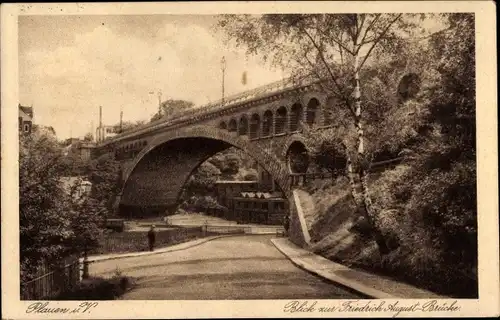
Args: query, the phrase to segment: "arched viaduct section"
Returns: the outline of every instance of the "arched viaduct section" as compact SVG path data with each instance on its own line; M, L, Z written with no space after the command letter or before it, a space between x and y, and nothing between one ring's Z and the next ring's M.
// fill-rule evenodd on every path
M270 96L258 98L241 104L229 105L223 109L192 115L187 114L171 124L167 122L157 124L158 128L153 124L148 128L141 129L136 132L127 133L105 144L102 149L109 148L109 152L114 152L117 159L128 165L141 151L149 146L155 136L159 135L166 131L176 131L195 126L206 126L216 128L247 140L252 144L258 145L280 158L282 153L281 149L286 140L293 136L300 136L302 124L306 124L314 128L322 128L331 125L332 111L336 102L314 88L305 88L301 91L283 92Z
M304 226L297 213L291 182L290 150L294 149L296 154L300 154L309 147L302 135L302 126L307 124L310 128L321 129L331 125L334 115L333 111L338 103L335 99L327 96L312 84L299 88L283 89L273 92L262 93L257 91L248 93L248 99L227 99L226 105L211 105L204 108L194 109L175 119L158 121L122 134L107 141L98 146L97 155L104 153L114 153L115 158L122 162L124 187L118 199L121 213L137 216L154 212L161 214L177 205L179 197L184 185L191 174L199 165L214 154L232 146L242 150L254 158L263 169L267 171L289 200L291 217L290 238L297 244L304 245L303 230Z
M191 174L200 164L213 155L229 147L233 146L244 151L254 158L273 178L286 195L290 196L290 187L286 165L281 159L266 152L248 140L222 129L201 125L163 133L155 136L150 140L148 144L125 168L123 176L125 182L120 201L121 210L133 210L134 208L142 210L164 210L175 206L183 186Z

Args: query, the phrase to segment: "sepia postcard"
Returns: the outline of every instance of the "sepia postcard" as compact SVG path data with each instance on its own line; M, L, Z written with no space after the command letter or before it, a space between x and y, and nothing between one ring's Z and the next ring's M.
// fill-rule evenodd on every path
M149 319L229 318L461 317L500 316L497 132L496 20L492 1L255 1L195 2L1 4L1 45L2 319Z

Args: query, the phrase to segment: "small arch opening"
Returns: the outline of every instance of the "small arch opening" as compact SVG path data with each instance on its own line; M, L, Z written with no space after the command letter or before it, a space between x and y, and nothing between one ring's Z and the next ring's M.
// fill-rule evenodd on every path
M262 131L262 135L263 137L267 137L271 135L272 133L273 115L272 111L268 110L264 113L263 118Z
M290 132L298 131L299 127L299 124L302 119L303 113L303 108L301 104L300 103L296 103L291 107L290 116L290 122L289 129L290 127Z
M320 104L318 100L315 98L313 98L309 100L307 107L306 119L306 123L311 126L316 122L317 112L318 109Z
M219 128L225 130L227 129L227 125L226 122L222 121L219 125Z
M250 138L257 138L259 137L260 121L260 116L257 114L253 114L250 121Z
M333 120L333 111L335 107L336 103L336 99L333 97L329 97L327 100L327 101L323 108L323 123L324 125L328 125L332 124Z
M247 135L248 133L248 121L246 116L242 116L240 119L238 129L238 135Z
M235 119L231 119L228 126L228 131L231 132L236 132L237 130L237 124Z
M286 129L287 117L287 109L283 106L277 110L276 117L275 130L275 134L279 134L284 133Z
M399 83L398 88L398 94L400 98L404 101L406 100L415 98L420 90L421 84L421 80L420 76L415 73L410 73L404 76L403 76Z
M287 154L287 160L288 166L290 173L306 173L309 166L310 161L308 152L304 144L298 141L294 141L288 149Z

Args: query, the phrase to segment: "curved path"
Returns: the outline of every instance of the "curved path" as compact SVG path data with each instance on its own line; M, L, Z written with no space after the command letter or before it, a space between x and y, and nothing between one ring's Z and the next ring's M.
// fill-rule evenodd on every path
M362 298L354 293L324 280L296 267L270 243L270 235L256 236L251 235L220 238L185 250L167 253L99 262L91 264L90 269L91 274L101 276L112 276L117 268L125 275L136 278L136 287L124 295L123 299L153 300L158 299L164 300L233 299L343 299Z

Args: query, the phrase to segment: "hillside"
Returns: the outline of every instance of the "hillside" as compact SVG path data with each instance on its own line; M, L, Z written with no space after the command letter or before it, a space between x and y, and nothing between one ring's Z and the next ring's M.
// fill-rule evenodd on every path
M440 259L435 262L435 257L440 257L446 249L438 246L431 246L425 241L430 234L416 225L409 235L405 219L389 210L379 212L378 218L381 228L393 249L389 254L382 256L379 251L362 216L356 209L346 178L339 178L335 181L327 180L320 180L312 182L304 191L310 195L311 200L309 204L310 208L305 213L311 238L311 250L331 260L349 266L392 277L416 286L445 295L459 297L469 297L477 285L474 275L476 271L465 266L452 265L449 261ZM397 167L372 176L371 186L375 202L380 193L386 186L388 177L400 173L401 168ZM399 230L395 235L394 230ZM412 241L410 245L406 243Z

